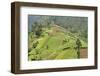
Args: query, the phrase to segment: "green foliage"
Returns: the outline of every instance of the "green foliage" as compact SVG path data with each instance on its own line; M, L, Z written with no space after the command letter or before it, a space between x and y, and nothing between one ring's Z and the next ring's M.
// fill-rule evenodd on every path
M87 46L87 29L86 18L80 19L82 18L79 18L75 19L77 18L67 17L63 17L63 19L61 19L61 17L45 16L41 16L37 22L36 21L34 22L32 28L32 32L31 30L28 34L28 58L30 61L35 60L44 60L61 59L76 59L77 57L77 39L81 40L80 41L80 48L86 48ZM78 21L80 22L77 22Z

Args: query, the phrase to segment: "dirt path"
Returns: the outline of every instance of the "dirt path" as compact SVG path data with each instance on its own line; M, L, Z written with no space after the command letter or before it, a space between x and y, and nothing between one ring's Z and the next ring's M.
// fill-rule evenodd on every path
M87 58L88 56L88 49L86 48L82 49L80 51L80 58Z

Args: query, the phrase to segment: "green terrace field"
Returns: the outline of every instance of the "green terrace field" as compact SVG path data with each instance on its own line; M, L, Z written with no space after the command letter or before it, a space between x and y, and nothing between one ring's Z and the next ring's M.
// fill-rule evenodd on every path
M35 36L37 35L33 33L35 32L29 32L28 35L29 35L28 38L28 58L30 61L35 60L48 60L63 59L77 59L77 51L76 46L77 48L76 43L76 41L78 37L77 34L74 33L74 34L69 31L68 31L62 27L57 25L53 25L52 27L43 27L41 33L39 37ZM87 42L83 40L85 39L80 38L81 43L81 45L82 43L81 48L87 48Z

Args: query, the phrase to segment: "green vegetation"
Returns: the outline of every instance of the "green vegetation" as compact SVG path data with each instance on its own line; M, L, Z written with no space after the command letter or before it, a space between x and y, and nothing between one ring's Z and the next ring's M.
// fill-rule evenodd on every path
M81 48L86 48L87 46L87 18L83 17L82 18L74 17L65 17L49 16L31 16L36 18L35 19L34 21L33 19L32 25L33 26L29 26L28 39L28 59L31 60L46 60L63 59L74 59L79 58L78 52L79 52ZM77 41L78 39L79 41L79 42ZM29 28L31 27L31 29ZM69 21L71 22L68 22ZM77 22L78 21L80 22Z

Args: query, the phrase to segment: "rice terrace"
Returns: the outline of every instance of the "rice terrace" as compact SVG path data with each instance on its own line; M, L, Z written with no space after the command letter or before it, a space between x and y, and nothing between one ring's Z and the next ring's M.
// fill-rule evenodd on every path
M88 19L87 17L83 17L67 16L55 16L39 15L28 15L28 59L29 61L44 60L48 60L69 59L74 59L87 58L88 48Z

